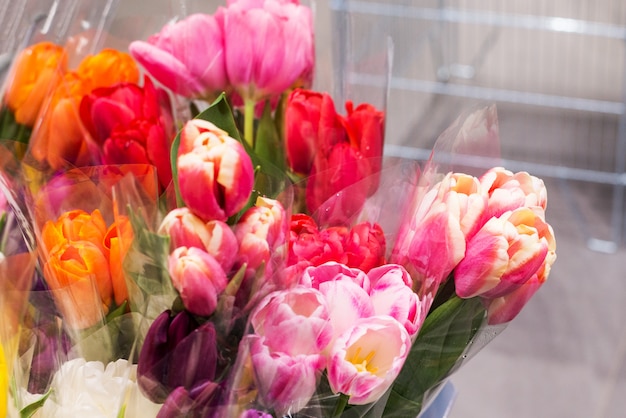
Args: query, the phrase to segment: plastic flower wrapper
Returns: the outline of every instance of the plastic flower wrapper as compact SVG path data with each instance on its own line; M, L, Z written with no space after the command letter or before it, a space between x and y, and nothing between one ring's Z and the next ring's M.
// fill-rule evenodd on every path
M0 137L17 141L24 144L19 150L23 156L32 133L39 121L38 117L46 106L49 94L60 82L68 67L68 54L64 45L65 39L76 35L78 27L69 23L82 21L88 24L97 25L110 2L91 3L74 0L60 0L51 5L44 2L14 2L4 7L5 16L9 21L3 27L8 37L1 38L16 41L7 55L14 54L13 59L3 84L3 95L0 107Z
M0 312L2 316L2 322L0 326L0 338L1 364L0 379L2 387L2 395L0 395L0 408L6 415L6 408L9 402L13 403L17 401L14 392L12 400L6 396L10 394L9 387L9 382L13 382L15 374L19 373L18 360L20 353L20 336L26 311L28 306L30 290L33 282L36 260L36 256L32 242L28 241L28 235L24 234L18 221L15 210L20 210L20 206L14 208L6 202L15 198L9 194L6 198L4 193L11 193L6 188L6 182L0 179L4 186L4 191L1 195L2 205L2 215L0 229L1 238L0 245Z
M132 231L128 219L115 216L115 205L113 199L113 186L128 176L142 179L141 186L151 192L156 206L157 184L154 168L150 166L133 165L129 166L105 166L78 168L59 174L46 175L31 168L29 180L29 205L39 245L39 256L45 289L50 295L72 343L72 351L68 356L108 362L112 359L131 356L142 317L135 312L131 312L125 274L121 270L121 265L132 239Z
M432 304L403 369L391 390L385 409L385 416L403 416L417 414L433 396L445 378L492 339L513 319L547 276L554 261L556 245L551 227L545 221L546 191L542 181L526 173L512 173L500 168L493 168L477 177L459 172L470 168L464 163L474 156L498 157L498 130L495 106L474 110L462 116L439 137L416 190L415 198L403 223L390 259L405 265L418 285L415 289L418 294L431 297ZM502 230L493 229L494 224L502 225Z

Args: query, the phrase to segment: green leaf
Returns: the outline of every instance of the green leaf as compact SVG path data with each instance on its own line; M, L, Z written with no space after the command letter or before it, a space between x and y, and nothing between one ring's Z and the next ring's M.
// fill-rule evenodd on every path
M0 139L6 139L18 142L24 144L28 144L32 133L32 128L17 122L13 113L8 107L5 107L0 110Z
M256 135L255 147L254 151L263 160L271 162L281 171L285 171L285 165L284 148L272 116L272 109L268 100L265 105L263 114L258 124Z
M44 404L50 395L51 391L50 388L40 399L35 402L30 404L23 408L20 412L20 418L29 418L33 416Z
M385 417L398 417L417 416L422 408L423 398L427 391L443 381L447 377L463 354L484 321L485 315L484 307L478 298L468 299L463 299L453 296L428 315L413 345L403 368L393 385L384 413Z
M121 305L116 308L108 313L106 317L106 322L108 323L114 320L122 315L126 312L127 305L127 301L124 301Z
M171 303L177 294L172 284L167 267L167 261L170 245L169 237L152 232L142 217L129 208L128 213L134 233L134 238L130 249L123 262L124 269L129 275L133 282L129 284L129 292L131 303L142 303L150 297L164 297L167 303ZM137 306L132 306L132 311L137 311Z

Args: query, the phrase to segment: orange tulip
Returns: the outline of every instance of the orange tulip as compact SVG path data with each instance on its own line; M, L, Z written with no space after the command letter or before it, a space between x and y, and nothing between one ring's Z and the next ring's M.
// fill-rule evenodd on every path
M109 267L111 278L115 303L119 306L128 299L128 292L123 264L124 259L132 243L133 236L134 236L130 220L126 217L120 217L109 229L106 234L104 241L105 247L107 249L109 258Z
M33 127L45 98L52 86L58 83L62 74L66 71L67 59L64 48L49 42L43 42L30 46L22 51L17 58L10 77L6 94L6 102L9 108L14 112L15 118L18 123Z
M97 54L89 56L82 60L76 72L81 79L88 83L89 93L95 88L112 86L116 84L124 82L133 83L138 83L139 79L139 70L137 65L129 54L112 49L104 49Z
M104 253L104 238L107 232L106 224L99 210L96 209L90 214L82 210L74 210L63 213L55 222L47 222L43 229L42 233L43 245L49 252L53 251L54 247L68 241L88 241L94 244Z
M55 301L64 318L71 327L81 329L87 328L94 325L103 320L108 311L111 304L113 293L107 258L94 243L86 241L79 241L72 243L66 242L58 246L49 254L44 267L44 276L55 297Z
M31 149L32 155L40 162L47 162L54 170L62 167L68 162L75 166L83 166L88 165L93 157L88 146L89 134L81 123L79 110L82 98L97 88L108 87L124 82L137 83L139 79L139 71L137 66L128 54L110 49L106 49L95 55L86 57L79 65L77 70L66 74L53 93L41 126L33 135Z
M44 277L54 296L57 305L71 327L83 329L96 324L103 319L112 304L114 293L109 264L108 250L103 243L107 230L106 225L98 209L90 214L81 210L73 210L63 214L55 221L49 221L44 225L42 233L42 242L45 252Z

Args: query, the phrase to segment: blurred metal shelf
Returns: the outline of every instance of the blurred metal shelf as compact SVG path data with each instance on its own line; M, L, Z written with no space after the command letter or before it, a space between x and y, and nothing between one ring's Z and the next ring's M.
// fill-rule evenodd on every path
M425 40L434 51L434 72L429 78L419 74L393 74L390 80L379 74L371 74L367 68L349 71L344 82L357 86L389 87L394 91L422 93L439 96L447 96L499 103L508 103L534 107L612 116L617 118L617 131L610 150L603 150L613 160L610 167L573 167L511 159L503 161L508 169L529 171L539 176L603 184L612 186L612 199L610 221L610 236L599 238L589 232L587 242L590 249L611 254L622 244L624 233L624 190L626 186L626 53L622 53L624 61L616 63L621 69L620 92L609 99L573 94L524 90L503 86L477 85L471 83L496 41L497 31L514 29L557 36L570 36L572 50L584 39L598 39L599 44L608 42L617 43L622 50L626 49L626 13L619 13L604 22L583 18L536 14L477 9L478 2L456 2L459 7L448 7L455 1L397 0L387 2L356 0L330 0L330 7L336 14L354 17L361 16L371 24L372 19L387 19L392 22L411 21L422 22L427 31L413 41L416 46ZM440 41L445 31L460 25L470 25L488 29L475 56L468 64L460 63L446 51ZM425 160L430 154L430 149L392 145L386 147L386 155ZM346 48L353 47L350 27L339 27L338 39ZM459 42L454 31L448 38L449 43ZM613 8L626 11L626 7L616 2ZM512 5L502 2L497 7L505 9ZM506 46L513 50L521 45ZM484 161L473 161L477 164L488 164ZM452 54L457 53L453 44ZM341 22L350 21L344 17ZM519 42L526 42L522 37Z

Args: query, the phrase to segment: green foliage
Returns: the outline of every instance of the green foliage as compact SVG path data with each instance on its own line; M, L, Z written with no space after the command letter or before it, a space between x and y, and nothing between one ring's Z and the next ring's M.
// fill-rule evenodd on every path
M393 385L384 413L385 417L400 417L417 416L422 408L423 398L427 391L441 382L452 370L465 351L485 319L485 310L479 298L464 299L454 296L438 307L428 315L414 343L403 369Z

